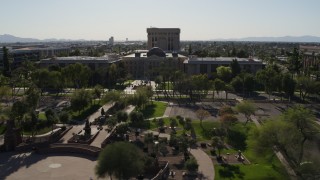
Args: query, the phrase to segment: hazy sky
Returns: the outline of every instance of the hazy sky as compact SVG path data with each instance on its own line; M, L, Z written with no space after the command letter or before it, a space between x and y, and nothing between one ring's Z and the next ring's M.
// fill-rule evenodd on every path
M117 40L123 40L127 38L130 40L147 40L146 28L151 26L154 27L176 27L181 29L181 40L206 40L220 38L235 38L259 36L281 36L290 35L294 36L311 35L320 36L320 0L156 0L39 0L2 0L0 11L0 34L9 34L21 37L29 37L42 39L49 38L56 38L98 40L104 40L112 36Z

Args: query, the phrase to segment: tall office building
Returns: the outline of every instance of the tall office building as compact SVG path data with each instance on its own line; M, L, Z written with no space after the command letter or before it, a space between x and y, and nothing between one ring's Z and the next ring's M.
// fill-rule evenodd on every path
M109 45L113 46L114 42L114 37L112 35L109 39Z
M178 28L147 28L148 37L148 41L147 48L150 49L154 47L158 47L165 51L179 51L180 49L180 29Z

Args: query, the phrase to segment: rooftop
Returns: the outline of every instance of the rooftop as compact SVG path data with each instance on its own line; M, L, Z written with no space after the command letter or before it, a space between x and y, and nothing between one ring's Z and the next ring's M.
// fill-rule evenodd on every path
M109 61L111 62L119 60L119 58L118 57L110 56L95 57L85 56L72 56L68 57L58 57L43 59L40 61Z
M258 59L250 58L245 58L227 57L205 57L189 56L189 59L184 62L185 63L195 63L204 62L215 63L213 62L221 63L226 62L224 63L229 63L233 60L235 59L240 63L255 63L259 64L263 62L262 61Z

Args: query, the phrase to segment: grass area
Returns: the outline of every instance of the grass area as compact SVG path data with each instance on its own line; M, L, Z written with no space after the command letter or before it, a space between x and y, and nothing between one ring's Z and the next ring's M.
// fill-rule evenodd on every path
M157 101L153 101L152 104L147 105L142 111L141 111L146 119L149 118L159 117L163 116L164 112L165 112L167 105L167 103Z
M217 122L211 121L202 121L203 129L200 124L200 120L193 120L192 123L192 125L194 129L197 136L197 139L198 141L211 140L211 133L213 129L218 127L221 125Z
M164 87L160 87L162 86L166 86L165 87L165 89L170 90L174 89L173 88L173 83L172 82L168 82L168 81L164 83L164 85L163 84L161 85L159 84L157 88L158 90L163 89L164 89Z
M86 118L90 115L95 112L102 106L102 102L100 101L93 100L93 103L88 105L85 109L79 112L75 112L70 109L69 108L69 112L70 114L72 119L78 120L82 120Z
M281 166L280 167L275 165L267 164L254 164L246 165L240 164L242 165L226 165L228 166L215 165L215 179L219 180L222 179L231 179L238 180L236 179L256 180L256 179L263 180L280 180L278 179L284 180L289 179L287 175L286 174L285 175Z
M45 117L45 112L41 112L40 114L39 112L38 118L41 120L47 120L46 115Z
M253 149L248 148L246 144L250 144L250 137L248 140L247 136L251 128L256 128L256 126L250 123L245 126L240 123L235 125L236 132L234 135L237 141L246 141L241 143L238 142L239 147L241 150L241 145L243 145L243 153L247 159L252 163L248 165L241 164L224 166L220 165L215 165L215 179L269 179L289 179L287 174L284 168L280 162L274 154L270 154L261 156L257 156L253 151ZM230 150L222 150L222 154L228 153L226 152ZM233 153L236 151L231 149L229 153ZM245 134L245 138L241 137L244 132Z
M41 129L36 133L38 134L44 134L50 132L52 129L51 125L50 127L45 127ZM26 131L24 131L23 134L26 135L32 135L32 132Z

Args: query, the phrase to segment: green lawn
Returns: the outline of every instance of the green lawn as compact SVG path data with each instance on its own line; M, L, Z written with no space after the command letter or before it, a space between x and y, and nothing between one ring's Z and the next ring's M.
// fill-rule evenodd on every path
M47 120L46 115L45 117L45 112L41 112L40 114L39 112L38 118L41 120Z
M225 179L234 179L257 180L257 179L262 180L284 180L289 179L287 175L281 165L261 164L255 164L245 165L242 164L238 165L232 165L226 166L224 167L220 165L216 165L214 166L215 170L215 178L216 180Z
M199 120L192 120L192 126L194 129L197 137L197 141L200 141L211 140L211 133L213 128L218 127L220 126L219 122L209 121L203 121L203 128L201 127L200 122ZM183 133L183 130L181 129L177 131L178 136L179 135ZM191 132L186 132L189 133ZM181 127L182 129L182 126Z
M218 127L221 125L217 122L211 121L203 121L203 129L200 125L200 121L198 120L193 120L192 123L192 125L194 129L197 136L197 141L210 140L211 140L211 133L213 129Z
M69 107L69 110L68 111L72 118L73 119L78 120L82 120L86 118L90 115L97 111L102 105L102 102L101 101L93 100L93 103L88 105L85 109L79 112L76 112L72 111Z
M215 179L260 179L279 179L284 180L289 179L285 169L277 158L273 153L261 156L259 156L253 152L254 151L245 145L243 153L245 156L251 163L250 165L242 165L244 164L225 166L226 167L219 165L215 165ZM240 123L235 125L237 132L243 132L247 135L251 128L257 128L251 122L245 126ZM250 144L250 139L246 139L246 142L243 144ZM222 150L222 154L228 153L226 152L230 150ZM241 134L235 134L239 136Z
M159 117L163 116L164 113L166 109L167 105L168 104L164 102L154 101L153 100L152 104L147 105L141 112L143 113L144 117L144 118L149 119L147 118Z
M41 135L39 134L44 134L50 132L52 129L51 125L50 127L45 127L39 130L37 133L37 134ZM25 135L31 135L32 133L33 132L25 131L22 133Z

